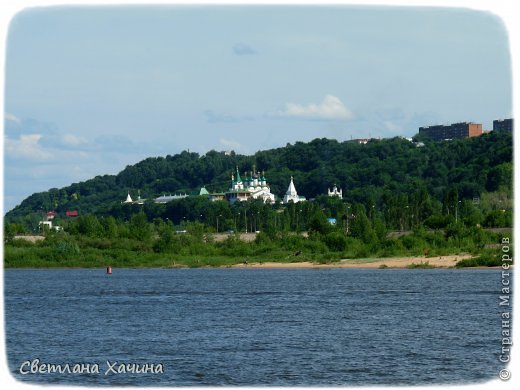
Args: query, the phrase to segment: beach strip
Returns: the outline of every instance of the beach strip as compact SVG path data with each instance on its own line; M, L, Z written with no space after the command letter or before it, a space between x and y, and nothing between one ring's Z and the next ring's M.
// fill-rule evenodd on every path
M286 263L278 262L244 263L236 264L229 267L234 268L407 268L424 265L439 268L445 268L454 267L458 261L474 257L469 254L464 254L460 255L452 255L432 257L426 257L422 256L416 257L375 258L355 259L343 259L335 263L321 264L307 261L303 262L296 262Z

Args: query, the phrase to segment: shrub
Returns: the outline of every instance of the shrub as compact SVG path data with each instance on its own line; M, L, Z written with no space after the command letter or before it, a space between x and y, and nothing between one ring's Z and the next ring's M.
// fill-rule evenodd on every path
M54 248L57 254L70 255L78 254L80 253L80 249L77 243L70 241L65 240L61 240L61 241L56 242Z
M347 240L344 234L340 232L333 232L324 236L323 239L329 250L336 252L340 252L346 250Z
M502 266L502 260L500 254L484 253L479 256L479 257L460 260L460 261L456 263L456 268L470 267L474 267L483 266L487 267Z
M433 229L440 229L444 228L451 222L453 218L450 216L437 215L433 215L429 217L423 222L424 226Z
M289 234L282 236L280 239L282 248L288 250L292 251L296 251L301 250L306 240L305 237L304 237L300 235Z
M323 254L324 253L328 252L328 249L326 245L321 241L312 240L306 239L303 243L303 249L307 251L309 251L314 254L319 253Z
M427 246L425 241L419 237L418 237L414 235L409 235L401 237L400 236L399 240L405 248L409 250L416 249L421 249Z
M260 245L269 245L273 242L272 241L268 234L261 232L262 233L258 233L255 238L255 244Z

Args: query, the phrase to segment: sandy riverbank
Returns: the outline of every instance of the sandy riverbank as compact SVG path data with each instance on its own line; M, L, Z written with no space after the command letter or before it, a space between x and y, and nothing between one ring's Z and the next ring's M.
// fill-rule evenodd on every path
M233 268L379 268L385 266L389 268L406 268L413 264L419 264L427 262L430 266L442 268L454 267L457 262L463 259L471 258L472 255L467 254L465 255L454 255L434 257L406 257L384 258L348 259L343 259L338 262L329 264L321 264L309 262L278 263L274 262L239 264L231 266Z

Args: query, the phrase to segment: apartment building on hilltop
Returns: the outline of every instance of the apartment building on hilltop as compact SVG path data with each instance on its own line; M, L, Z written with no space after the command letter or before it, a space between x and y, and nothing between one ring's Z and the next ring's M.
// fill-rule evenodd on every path
M482 134L482 124L478 124L470 122L462 122L449 125L437 125L419 128L419 134L427 137L437 141L455 139L461 139L465 138L481 136Z
M501 132L503 131L508 132L512 132L513 130L513 120L511 117L510 119L496 120L493 121L493 131Z

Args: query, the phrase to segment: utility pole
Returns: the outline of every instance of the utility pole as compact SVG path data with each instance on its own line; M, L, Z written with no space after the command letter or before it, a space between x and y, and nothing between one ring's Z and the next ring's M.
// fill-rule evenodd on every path
M346 220L347 224L346 229L346 233L348 236L349 232L349 227L350 211L350 206L347 206L347 211Z
M462 202L460 201L459 200L456 204L455 216L456 218L456 224L458 221L458 204Z
M221 213L219 216L218 214L216 221L217 221L216 225L217 231L218 234L219 230L219 217L222 217Z

